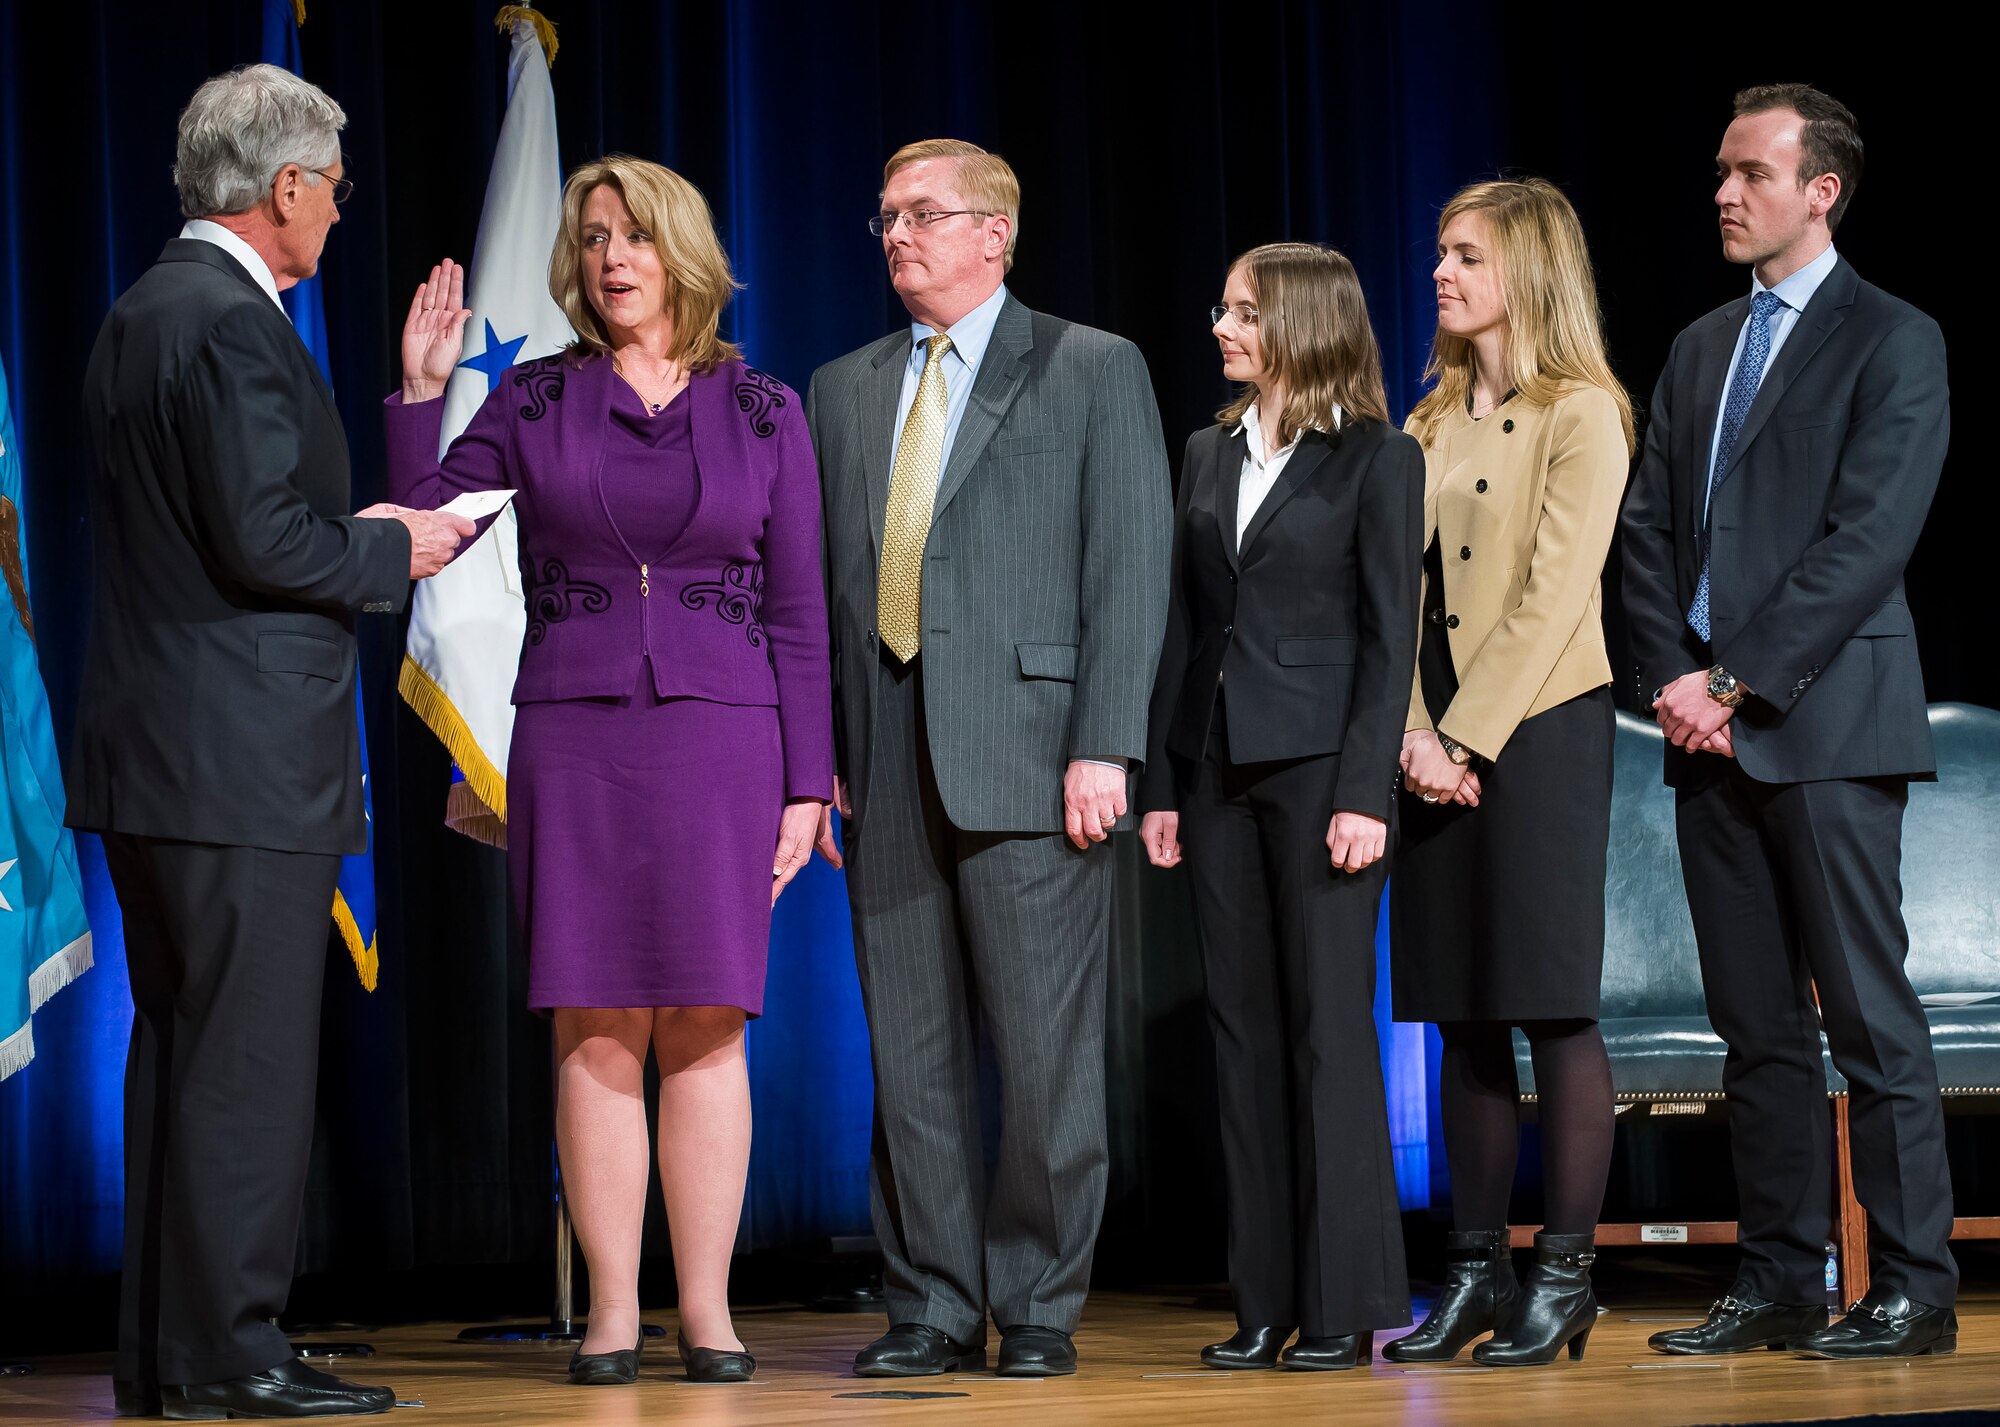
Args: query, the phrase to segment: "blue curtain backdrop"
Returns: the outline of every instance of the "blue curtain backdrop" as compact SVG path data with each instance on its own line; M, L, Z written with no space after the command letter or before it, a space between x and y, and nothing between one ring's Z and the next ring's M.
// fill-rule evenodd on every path
M802 390L815 366L903 322L866 229L886 153L915 136L961 135L1008 155L1026 189L1014 291L1031 305L1131 336L1148 357L1173 452L1225 397L1204 315L1232 254L1278 237L1331 241L1361 270L1399 415L1414 401L1432 322L1430 256L1437 207L1459 184L1508 167L1543 172L1569 187L1594 239L1617 367L1643 398L1675 329L1743 286L1714 256L1708 161L1735 86L1775 76L1690 36L1661 35L1643 59L1590 37L1600 24L1589 6L1540 7L1534 26L1490 8L1322 4L936 7L922 27L898 4L548 2L562 41L553 76L565 164L616 149L667 161L704 189L746 289L727 319L756 362ZM546 1026L522 1009L522 958L509 941L499 860L438 825L448 760L393 695L399 626L364 623L365 721L374 759L382 988L366 997L331 946L320 1124L302 1265L387 1271L545 1260L549 1137ZM78 379L101 315L179 226L169 177L175 117L202 77L264 53L263 0L149 7L83 0L64 7L0 5L0 338L34 489L28 509L44 670L60 735L72 719L88 602L88 530L76 474ZM421 26L386 0L315 0L301 39L302 71L346 105L353 197L331 237L322 273L328 345L355 461L355 505L379 498L381 436L373 398L393 385L396 325L409 288L442 254L467 259L504 96L504 41L492 30L493 0L428 5ZM1212 1085L1184 890L1127 850L1121 871L1110 1037L1114 1175L1100 1269L1123 1278L1216 1277L1221 1251ZM778 908L767 1011L751 1040L758 1123L747 1234L761 1248L863 1230L870 1085L840 879L816 863ZM10 1285L72 1284L115 1267L119 1228L119 1081L129 1020L121 946L100 852L81 839L99 966L37 1017L38 1061L0 1088L0 1275ZM1794 68L1854 103L1886 164L1840 241L1869 275L1950 322L1949 272L1894 242L1888 214L1921 211L1950 173L1915 112L1937 92L1935 56L1849 56L1833 36L1799 36ZM1443 1200L1418 1033L1384 1027L1405 1205ZM1950 475L1910 590L1920 618L1958 606L1970 580L1947 531L1979 524ZM1925 644L1933 697L1996 702L1992 664L1941 640Z

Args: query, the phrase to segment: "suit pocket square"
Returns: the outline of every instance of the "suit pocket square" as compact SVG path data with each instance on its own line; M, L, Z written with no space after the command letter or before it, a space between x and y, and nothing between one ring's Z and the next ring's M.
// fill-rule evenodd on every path
M281 672L301 674L329 680L339 680L344 672L345 661L340 646L333 640L308 634L281 632L264 632L257 636L257 666L260 672Z
M1060 644L1017 643L1017 653L1021 674L1024 679L1050 679L1074 682L1078 652L1076 645Z

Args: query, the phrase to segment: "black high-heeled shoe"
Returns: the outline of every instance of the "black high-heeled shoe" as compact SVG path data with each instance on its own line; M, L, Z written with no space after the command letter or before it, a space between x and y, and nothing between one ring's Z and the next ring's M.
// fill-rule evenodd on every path
M1241 1327L1227 1340L1204 1347L1200 1354L1201 1361L1209 1367L1228 1370L1251 1369L1268 1369L1276 1366L1280 1352L1295 1330L1289 1326Z
M637 1382L638 1362L644 1342L643 1327L634 1346L631 1350L617 1350L606 1353L584 1354L580 1348L574 1351L568 1367L568 1380L574 1385L622 1385Z
M744 1383L753 1379L756 1368L756 1359L746 1351L730 1351L691 1346L683 1330L677 1334L677 1349L689 1381L700 1383Z
M1594 1233L1566 1235L1535 1234L1536 1258L1511 1317L1493 1336L1473 1349L1473 1361L1490 1366L1541 1366L1552 1362L1566 1347L1571 1360L1581 1360L1599 1310L1591 1284L1590 1268L1594 1260Z
M1369 1331L1355 1334L1323 1336L1303 1335L1280 1355L1280 1363L1284 1368L1296 1371L1333 1371L1350 1369L1372 1361L1373 1333Z
M1448 1274L1432 1312L1416 1330L1385 1345L1382 1356L1394 1362L1449 1362L1472 1340L1503 1327L1511 1320L1521 1290L1512 1266L1506 1229L1489 1231L1451 1232L1447 1239Z

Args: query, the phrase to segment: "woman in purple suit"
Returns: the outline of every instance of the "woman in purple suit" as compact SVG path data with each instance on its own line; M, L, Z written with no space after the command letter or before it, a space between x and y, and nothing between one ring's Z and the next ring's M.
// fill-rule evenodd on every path
M569 1368L576 1383L633 1382L641 1339L636 1286L648 1166L642 1071L650 1047L661 1069L659 1163L679 1285L681 1357L695 1380L747 1381L755 1366L732 1329L726 1286L752 1140L743 1026L761 1010L772 904L806 859L832 782L830 692L816 468L800 399L717 337L719 316L735 285L702 195L681 177L656 164L615 156L582 167L568 180L549 282L577 337L564 354L511 368L440 462L441 394L461 352L463 272L446 260L414 296L402 339L403 389L386 404L392 500L428 508L466 491L513 488L528 618L513 700L518 709L509 761L508 857L512 898L530 950L530 1005L553 1011L558 1057L556 1136L573 1218L590 1273L589 1329Z

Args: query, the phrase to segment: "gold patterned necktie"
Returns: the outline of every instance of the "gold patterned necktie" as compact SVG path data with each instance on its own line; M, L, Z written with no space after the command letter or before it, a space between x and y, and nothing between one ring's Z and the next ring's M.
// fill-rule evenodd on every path
M941 363L952 344L949 337L939 333L927 339L928 353L912 406L905 420L893 465L884 525L878 584L878 627L883 642L906 664L920 649L922 561L935 502L948 419L948 394Z

